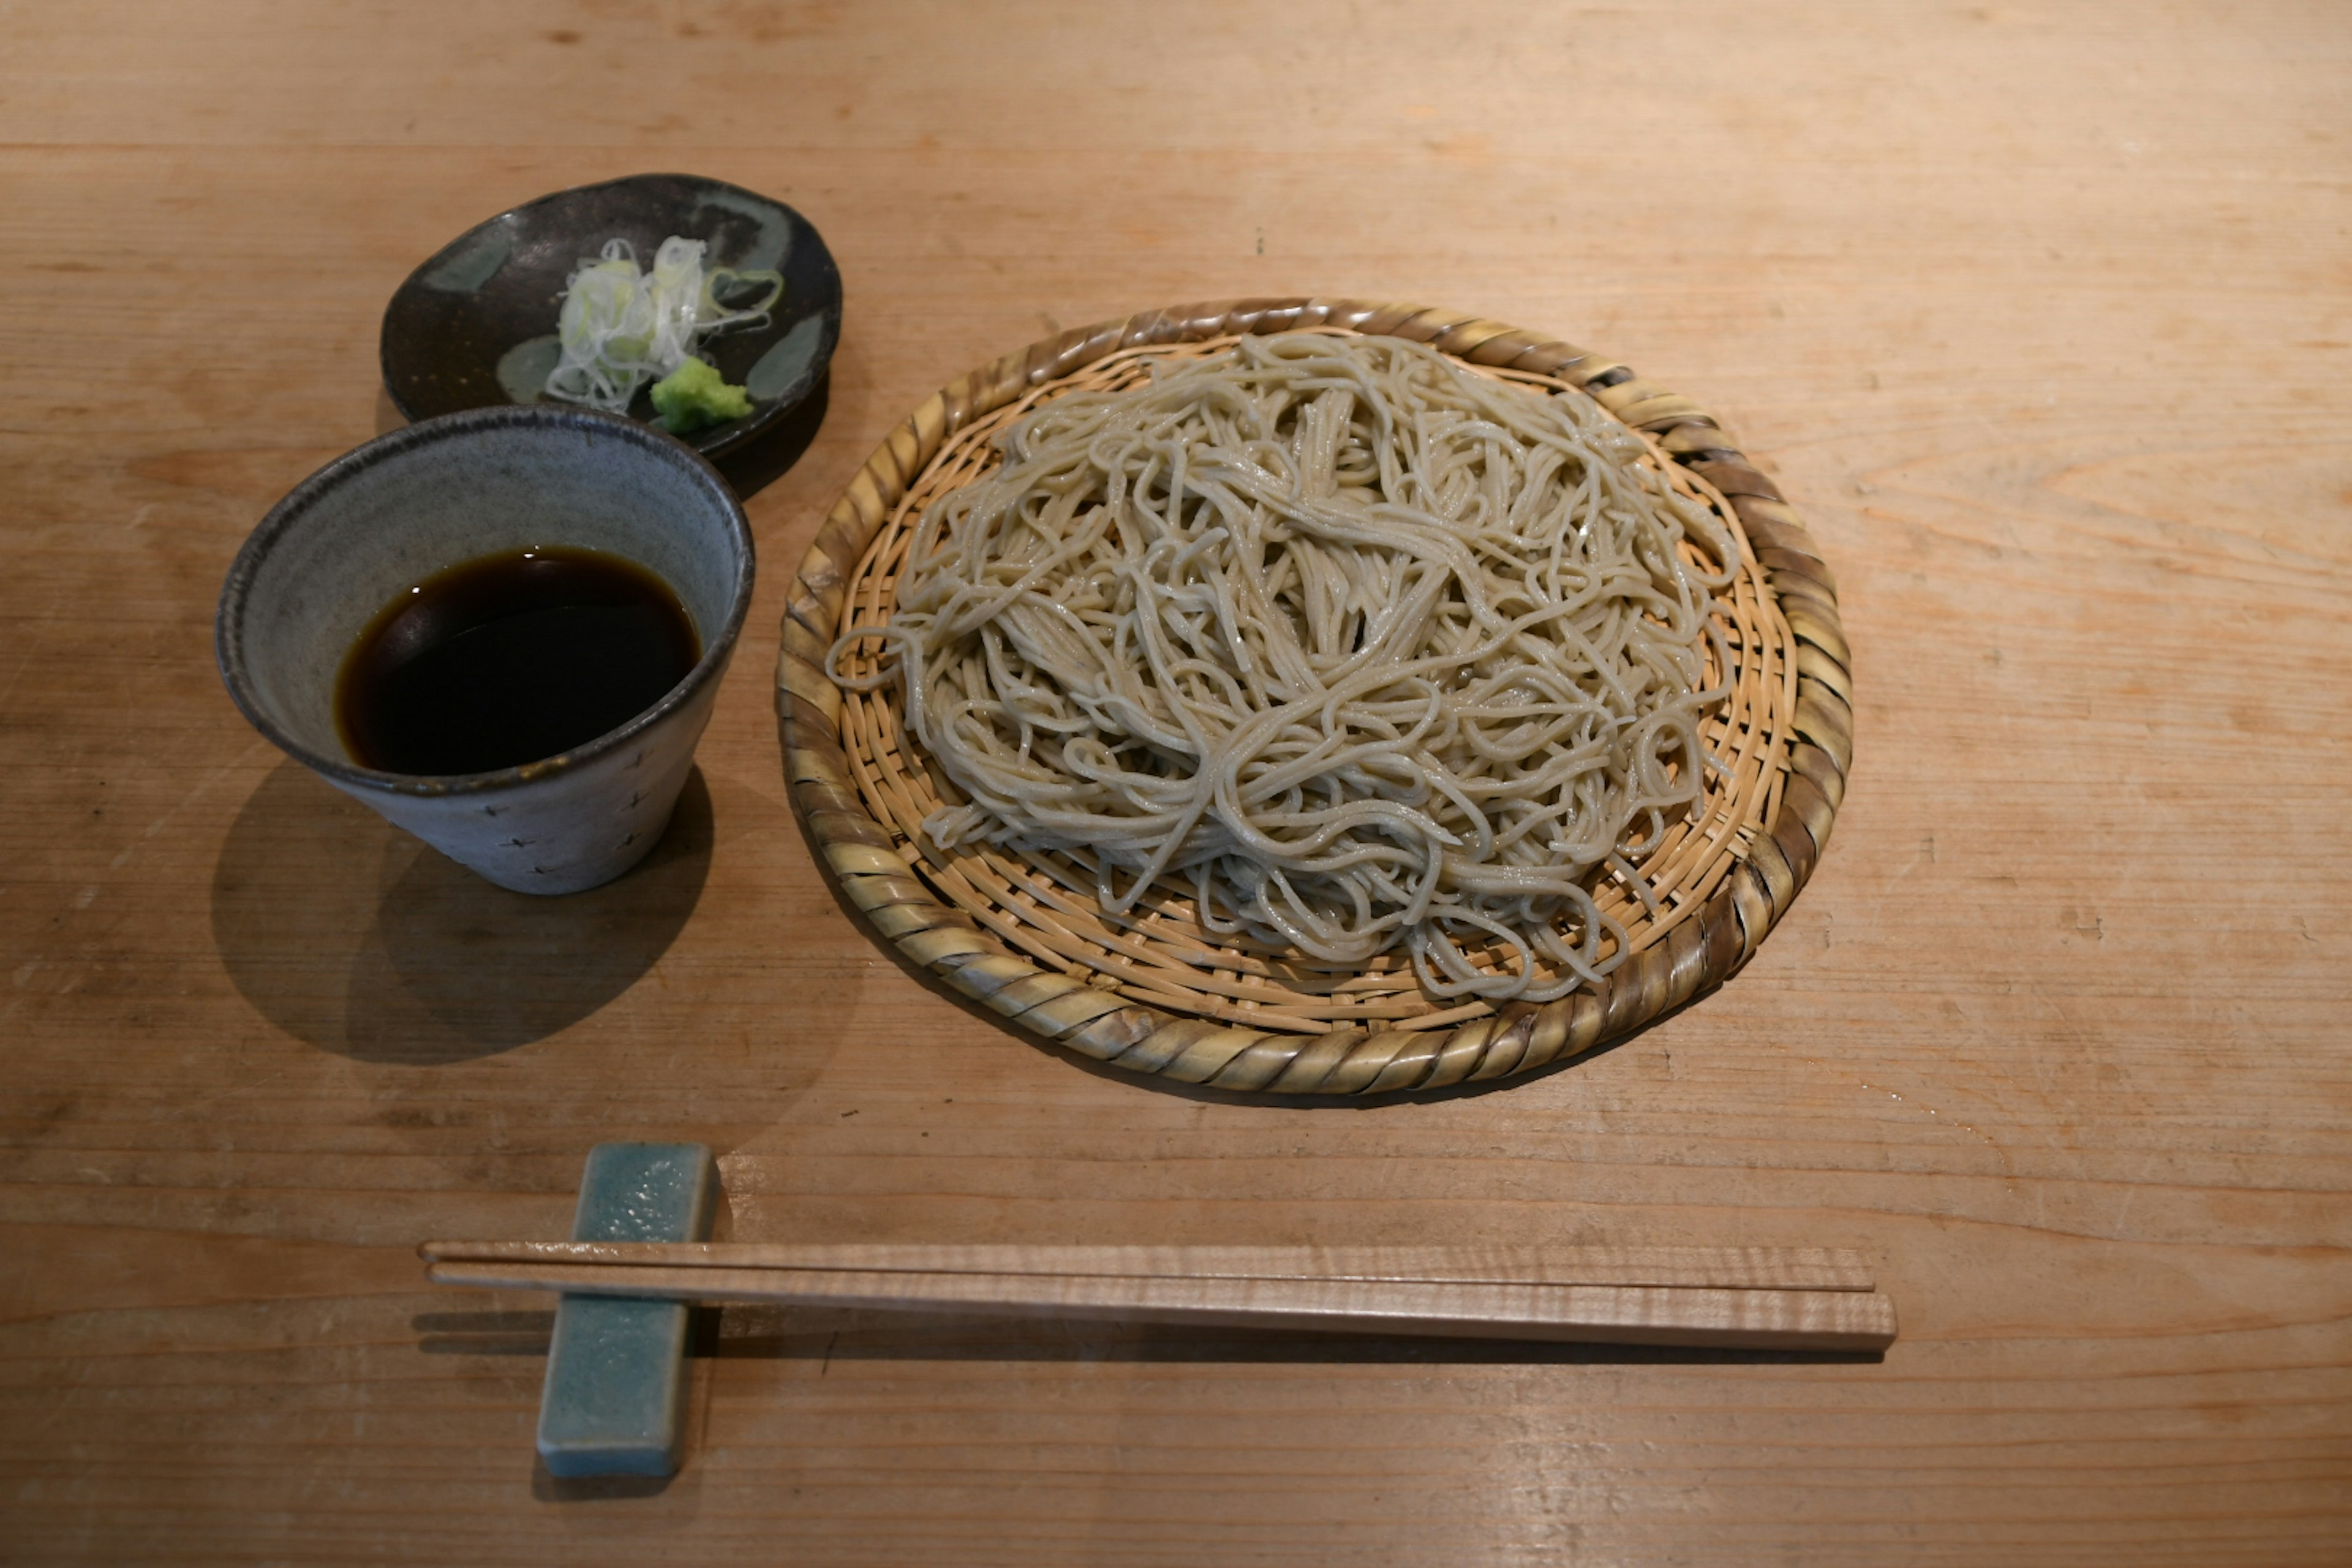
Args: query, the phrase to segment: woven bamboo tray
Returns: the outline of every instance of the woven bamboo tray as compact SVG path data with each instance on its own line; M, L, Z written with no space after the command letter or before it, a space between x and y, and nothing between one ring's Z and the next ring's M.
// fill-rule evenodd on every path
M1797 516L1701 408L1603 357L1492 321L1408 305L1284 298L1158 310L1067 332L982 367L925 401L880 447L837 501L799 571L783 628L777 697L793 798L847 898L911 961L1043 1039L1123 1069L1237 1091L1357 1095L1422 1090L1537 1070L1623 1036L1720 984L1746 962L1807 879L1827 838L1853 759L1850 664L1830 573ZM1581 389L1644 438L1661 472L1721 514L1742 546L1742 569L1717 622L1731 651L1731 697L1704 730L1710 750L1732 765L1710 784L1706 806L1640 864L1648 898L1612 879L1594 884L1595 900L1627 928L1628 956L1608 977L1550 1004L1437 1003L1420 993L1402 955L1344 968L1206 935L1192 918L1188 888L1158 888L1127 917L1107 916L1091 895L1092 868L1063 856L1013 857L988 846L943 853L917 832L925 815L959 795L902 736L896 688L845 692L826 673L826 657L842 627L885 622L909 528L929 500L993 466L992 436L1040 402L1080 386L1116 390L1142 381L1154 356L1211 354L1240 335L1302 330L1391 335L1428 344L1487 374L1544 389ZM851 650L844 672L871 668L872 653Z

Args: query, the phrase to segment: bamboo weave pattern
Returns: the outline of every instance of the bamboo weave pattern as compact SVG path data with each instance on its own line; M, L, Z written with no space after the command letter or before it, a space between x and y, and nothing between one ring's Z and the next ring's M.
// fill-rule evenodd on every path
M1851 684L1832 576L1795 515L1702 409L1599 356L1489 321L1408 306L1287 299L1180 308L1067 332L983 367L926 401L877 450L834 508L793 585L777 689L793 798L846 896L912 961L1044 1039L1122 1068L1246 1092L1360 1094L1423 1089L1538 1069L1627 1033L1720 983L1745 962L1811 872L1851 768ZM917 828L953 788L905 742L895 690L844 692L824 668L839 627L886 621L908 531L926 504L994 464L993 435L1040 401L1080 386L1114 392L1144 380L1150 357L1209 355L1240 335L1307 329L1386 334L1426 343L1501 380L1583 390L1647 440L1663 471L1724 517L1743 543L1743 569L1718 622L1732 651L1732 696L1705 729L1711 750L1732 765L1710 784L1706 807L1640 865L1656 911L1614 880L1595 884L1595 898L1627 928L1630 953L1606 980L1548 1005L1437 1004L1420 993L1401 956L1346 969L1202 933L1184 889L1158 889L1128 917L1108 917L1093 900L1093 870L1073 857L1009 855L988 846L940 852Z

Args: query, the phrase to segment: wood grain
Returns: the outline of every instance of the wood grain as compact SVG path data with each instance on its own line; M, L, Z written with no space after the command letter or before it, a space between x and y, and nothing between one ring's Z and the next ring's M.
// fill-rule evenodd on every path
M1301 1279L1465 1283L1535 1283L1764 1289L1871 1291L1875 1286L1866 1259L1850 1250L1829 1248L1607 1247L1532 1248L954 1246L895 1244L634 1243L554 1241L426 1241L417 1250L427 1263L570 1263L637 1267L734 1267L770 1269L1142 1278L1274 1279Z
M1088 1564L2335 1564L2352 1550L2352 174L2341 105L2352 18L2329 4L1375 5L1006 7L543 0L386 9L94 2L12 14L0 54L0 1558L21 1563ZM1857 766L1811 883L1733 984L1617 1048L1515 1088L1413 1105L1249 1106L1097 1077L911 978L835 902L787 805L768 679L789 571L892 420L1004 346L1166 301L1307 289L1444 301L1601 346L1717 414L1821 538L1857 656ZM848 308L822 435L750 508L768 572L673 837L625 883L549 908L494 896L276 756L238 721L209 665L213 601L236 544L284 488L375 429L378 313L415 262L473 222L547 189L680 166L782 196L820 225L845 271ZM531 1470L545 1300L423 1287L418 1237L562 1235L587 1146L620 1136L702 1139L722 1151L735 1238L811 1245L1837 1246L1863 1251L1904 1323L1885 1361L1417 1341L759 1308L723 1312L696 1364L698 1425L686 1471L661 1491L564 1490Z
M1882 1352L1896 1337L1895 1315L1887 1298L1871 1292L1453 1281L824 1269L467 1260L431 1264L426 1278L436 1285L714 1303L970 1313L1058 1321L1522 1341L1847 1352Z

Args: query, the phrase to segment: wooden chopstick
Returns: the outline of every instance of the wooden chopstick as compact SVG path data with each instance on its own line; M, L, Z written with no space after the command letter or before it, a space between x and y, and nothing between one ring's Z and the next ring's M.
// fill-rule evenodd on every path
M1199 1247L432 1241L418 1249L428 1262L565 1264L788 1270L1170 1279L1322 1279L1859 1291L1874 1289L1869 1264L1858 1252L1828 1248L1593 1246L1523 1248L1381 1247Z
M427 1276L436 1284L701 1301L757 1302L887 1310L919 1310L1221 1326L1745 1348L1864 1352L1883 1350L1896 1335L1892 1303L1869 1289L1601 1283L1183 1272L1148 1274L1044 1271L1061 1254L1113 1254L1122 1264L1168 1254L1263 1254L1299 1259L1310 1249L1208 1248L955 1248L964 1268L890 1268L745 1264L743 1245L693 1247L700 1262L545 1261L510 1256L518 1248L539 1254L549 1244L434 1244ZM987 1254L1014 1255L1031 1265L1026 1272L985 1271L971 1266ZM551 1244L622 1251L643 1258L656 1244ZM942 1248L864 1248L899 1257L939 1254ZM785 1247L769 1253L808 1258L813 1249ZM1420 1249L1361 1249L1369 1253L1437 1253Z

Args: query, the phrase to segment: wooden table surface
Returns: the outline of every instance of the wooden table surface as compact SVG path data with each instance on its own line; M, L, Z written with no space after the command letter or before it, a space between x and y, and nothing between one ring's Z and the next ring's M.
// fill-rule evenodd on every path
M320 5L8 5L0 22L0 1558L12 1563L1251 1564L2343 1563L2352 1552L2352 226L2351 11L2337 4L2037 5L872 5L605 0ZM1858 665L1858 767L1823 865L1754 964L1722 991L1620 1047L1501 1092L1378 1107L1245 1105L1085 1070L916 982L835 900L787 805L769 687L784 588L826 505L891 424L943 380L1058 328L1181 300L1307 290L1454 305L1602 349L1718 412L1807 515L1840 579ZM480 884L284 760L231 709L211 662L216 589L245 532L294 480L379 428L378 314L409 268L464 226L543 191L648 168L707 172L795 204L835 250L848 309L822 435L751 507L763 564L758 602L677 821L653 863L598 893L535 902ZM562 1236L585 1149L618 1137L705 1140L721 1152L735 1235L777 1240L1768 1243L1862 1247L1904 1321L1883 1362L729 1310L699 1350L691 1458L667 1486L552 1482L530 1448L549 1302L428 1289L410 1249L425 1236Z

